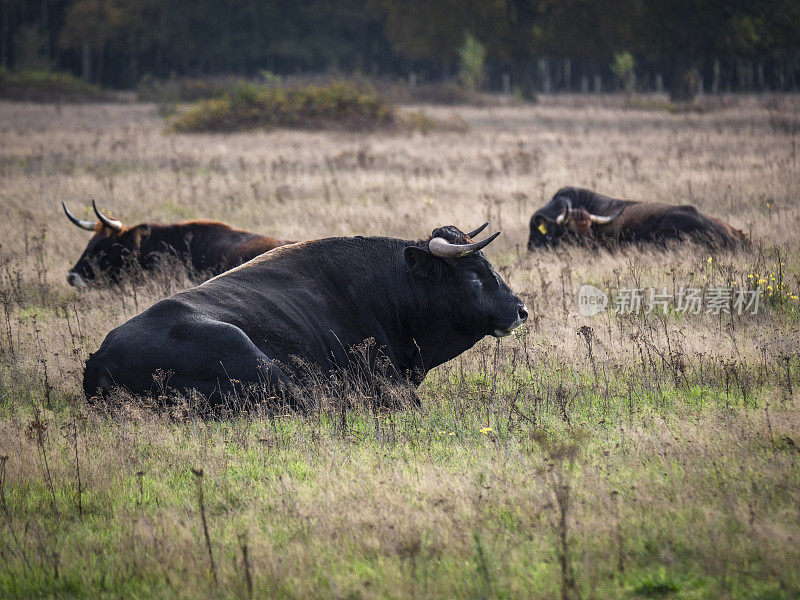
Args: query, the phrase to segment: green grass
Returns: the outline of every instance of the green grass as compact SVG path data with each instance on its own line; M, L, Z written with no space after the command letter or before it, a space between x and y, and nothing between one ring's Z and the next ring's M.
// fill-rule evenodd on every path
M202 467L204 500L218 580L217 597L248 597L242 547L246 544L255 597L311 598L433 597L560 597L562 580L559 558L557 489L569 489L566 557L575 575L574 597L631 598L788 598L800 593L797 545L788 542L800 534L797 518L798 469L796 447L769 441L796 436L797 402L772 406L769 431L763 408L734 405L722 389L665 390L664 397L639 397L633 413L613 402L601 413L601 399L571 403L568 422L556 406L539 409L535 427L510 412L501 388L488 400L486 375L468 371L462 381L450 373L423 386L424 409L375 416L359 408L348 413L343 427L338 411L272 418L258 415L220 421L174 420L165 415L129 408L110 418L79 406L75 418L68 398L41 414L47 428L41 446L31 434L32 404L44 405L43 399L18 395L14 386L3 388L0 424L6 461L3 491L1 595L5 597L195 597L212 593L214 586L199 513L197 479L190 470ZM74 423L77 427L82 513L78 509ZM520 412L533 415L537 390L519 401Z

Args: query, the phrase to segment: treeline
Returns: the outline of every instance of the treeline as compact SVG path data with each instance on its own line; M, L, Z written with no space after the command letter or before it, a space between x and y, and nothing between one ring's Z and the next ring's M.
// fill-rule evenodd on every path
M590 91L614 87L668 89L674 98L692 97L699 89L797 89L800 72L800 3L795 0L461 0L271 0L0 0L0 67L7 70L66 69L88 80L112 87L133 87L146 74L159 78L230 73L250 76L264 71L281 74L321 71L361 72L369 76L411 77L412 82L448 79L456 75L467 48L485 64L475 84L518 90L524 95L561 89Z

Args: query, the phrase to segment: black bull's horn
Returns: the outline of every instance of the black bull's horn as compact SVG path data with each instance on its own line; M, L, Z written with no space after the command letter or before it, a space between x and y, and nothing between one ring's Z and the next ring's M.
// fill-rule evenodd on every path
M102 214L99 210L96 205L95 200L92 200L92 206L98 218L104 226L106 226L116 231L119 231L123 229L123 225L121 221L109 218Z
M68 209L62 200L62 207L67 217L73 224L82 229L92 231L94 230L95 224L93 221L79 219L72 214Z
M472 238L479 234L481 232L487 227L489 223L487 222L486 222L478 228L470 232L465 234L468 238Z
M442 258L457 258L467 256L479 251L484 248L500 235L500 231L480 242L473 242L465 244L454 244L440 237L434 237L428 243L429 250L435 256ZM476 235L486 227L487 223L468 235L468 237Z

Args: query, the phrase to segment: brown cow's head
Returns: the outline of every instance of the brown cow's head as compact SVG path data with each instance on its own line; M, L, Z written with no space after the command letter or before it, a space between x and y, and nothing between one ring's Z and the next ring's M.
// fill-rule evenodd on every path
M572 235L582 240L593 239L593 235L592 224L605 224L610 222L616 217L595 215L582 208L573 208L572 203L567 196L556 196L544 207L535 213L531 219L528 246L529 250L544 247L555 247L565 235Z
M593 223L592 219L592 215L582 208L577 209L571 209L566 220L566 225L568 229L574 233L580 238L594 239L594 235L591 228Z
M67 274L67 282L74 287L84 287L102 277L107 277L116 282L123 269L137 259L142 240L150 234L150 228L147 224L133 227L124 227L121 221L107 217L100 212L93 199L92 206L99 221L95 222L79 219L72 215L62 201L62 206L69 220L82 229L95 232L77 263Z

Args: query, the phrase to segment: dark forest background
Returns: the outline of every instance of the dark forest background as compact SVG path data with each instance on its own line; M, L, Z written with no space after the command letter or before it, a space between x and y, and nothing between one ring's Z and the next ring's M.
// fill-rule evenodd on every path
M800 84L800 2L796 0L485 0L290 0L0 0L0 67L8 72L27 70L63 70L108 87L132 88L146 75L157 78L206 76L224 73L251 76L267 71L279 75L319 72L360 73L370 77L408 78L413 84L454 78L465 42L477 41L485 52L484 89L514 89L527 96L537 92L614 90L625 86L642 90L669 90L675 99L704 91L795 90Z

